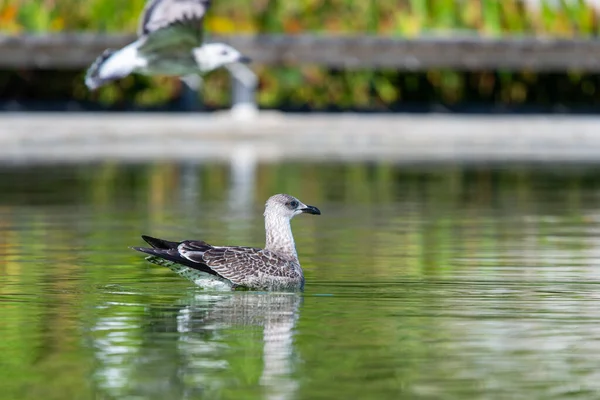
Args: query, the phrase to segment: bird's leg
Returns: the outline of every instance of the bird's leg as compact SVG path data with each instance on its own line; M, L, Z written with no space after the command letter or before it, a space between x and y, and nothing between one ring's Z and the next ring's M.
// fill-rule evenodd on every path
M240 119L246 119L254 117L257 113L258 109L255 100L255 91L258 79L255 73L245 65L241 63L226 64L225 67L230 73L232 78L232 107L231 111L233 116Z
M202 86L202 78L197 74L190 74L179 78L184 84L181 96L182 105L184 109L191 111L193 110L197 110L201 108L201 104L199 100L199 92Z
M197 92L201 90L202 84L202 78L197 74L191 74L184 76L180 77L180 79L189 89Z

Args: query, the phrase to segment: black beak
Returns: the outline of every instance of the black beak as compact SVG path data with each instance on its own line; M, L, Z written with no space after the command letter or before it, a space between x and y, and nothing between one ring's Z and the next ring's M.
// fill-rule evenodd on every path
M320 215L321 213L319 209L313 206L311 206L307 205L306 207L301 209L302 212L316 215Z
M251 58L247 57L249 56L242 55L238 60L238 62L243 63L247 63L245 64L252 62Z

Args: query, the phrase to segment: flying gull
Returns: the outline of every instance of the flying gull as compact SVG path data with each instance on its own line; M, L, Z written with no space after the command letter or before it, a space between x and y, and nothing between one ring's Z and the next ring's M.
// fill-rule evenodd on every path
M211 0L148 0L141 16L138 31L138 40L119 50L108 49L93 62L86 74L85 83L91 91L111 81L122 78L132 73L139 73L149 75L165 75L187 77L205 73L220 67L251 61L232 47L223 43L215 43L203 44L203 19Z
M133 247L133 249L149 254L148 261L159 265L163 265L200 286L221 289L241 287L258 290L301 290L304 285L304 275L298 259L290 223L294 216L304 213L320 215L320 210L313 206L306 205L294 197L286 194L277 194L267 200L264 213L266 236L266 244L264 249L233 246L213 246L203 241L186 240L179 242L174 242L147 236L141 236L152 248Z

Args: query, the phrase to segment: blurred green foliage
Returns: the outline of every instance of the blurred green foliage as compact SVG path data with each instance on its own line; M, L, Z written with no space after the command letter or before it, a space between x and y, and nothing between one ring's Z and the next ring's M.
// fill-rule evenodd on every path
M489 36L512 35L593 36L597 35L599 10L585 0L569 1L542 0L538 1L508 0L387 0L377 1L337 0L308 0L289 2L278 0L216 0L205 22L208 31L221 34L284 33L372 34L405 37L428 35L476 34ZM531 101L534 92L539 92L538 76L531 74L465 74L448 71L436 71L418 76L396 71L337 71L311 66L292 68L256 67L261 83L257 101L264 107L305 107L321 109L326 107L384 109L409 100L413 94L427 92L442 103L451 104L467 100L470 93L480 93L484 99L492 94L492 101L521 104ZM0 30L9 34L69 31L134 32L146 0L87 0L3 0L0 4ZM98 101L106 105L131 102L141 105L162 104L178 96L180 83L174 78L131 77L91 94L83 87L80 74L71 78L69 94L76 99ZM205 81L204 100L208 106L226 106L229 101L227 74L218 71ZM582 87L580 101L596 93L596 77L573 74L567 77L575 87Z
M334 33L368 33L384 35L412 36L434 31L463 30L490 35L532 33L566 36L579 35L595 35L598 29L597 10L585 0L569 1L542 0L536 1L510 0L397 0L368 1L346 0L308 0L289 2L278 0L230 0L214 2L206 22L211 31L221 33L290 33L311 32ZM3 31L15 33L60 31L64 30L111 31L115 32L132 31L136 28L139 15L144 6L145 0L90 0L83 2L79 0L2 0L0 7L0 20Z

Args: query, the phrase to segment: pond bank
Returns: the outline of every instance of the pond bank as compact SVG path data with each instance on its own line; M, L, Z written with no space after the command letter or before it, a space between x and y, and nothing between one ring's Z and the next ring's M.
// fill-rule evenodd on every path
M387 160L397 162L491 162L515 161L531 162L594 162L600 159L600 118L592 116L500 116L429 114L288 114L264 111L252 119L235 119L228 112L203 114L131 113L0 113L0 162L75 162L111 159L130 162L162 159L185 160L229 160L240 157L248 157L261 161L288 159L342 160Z

